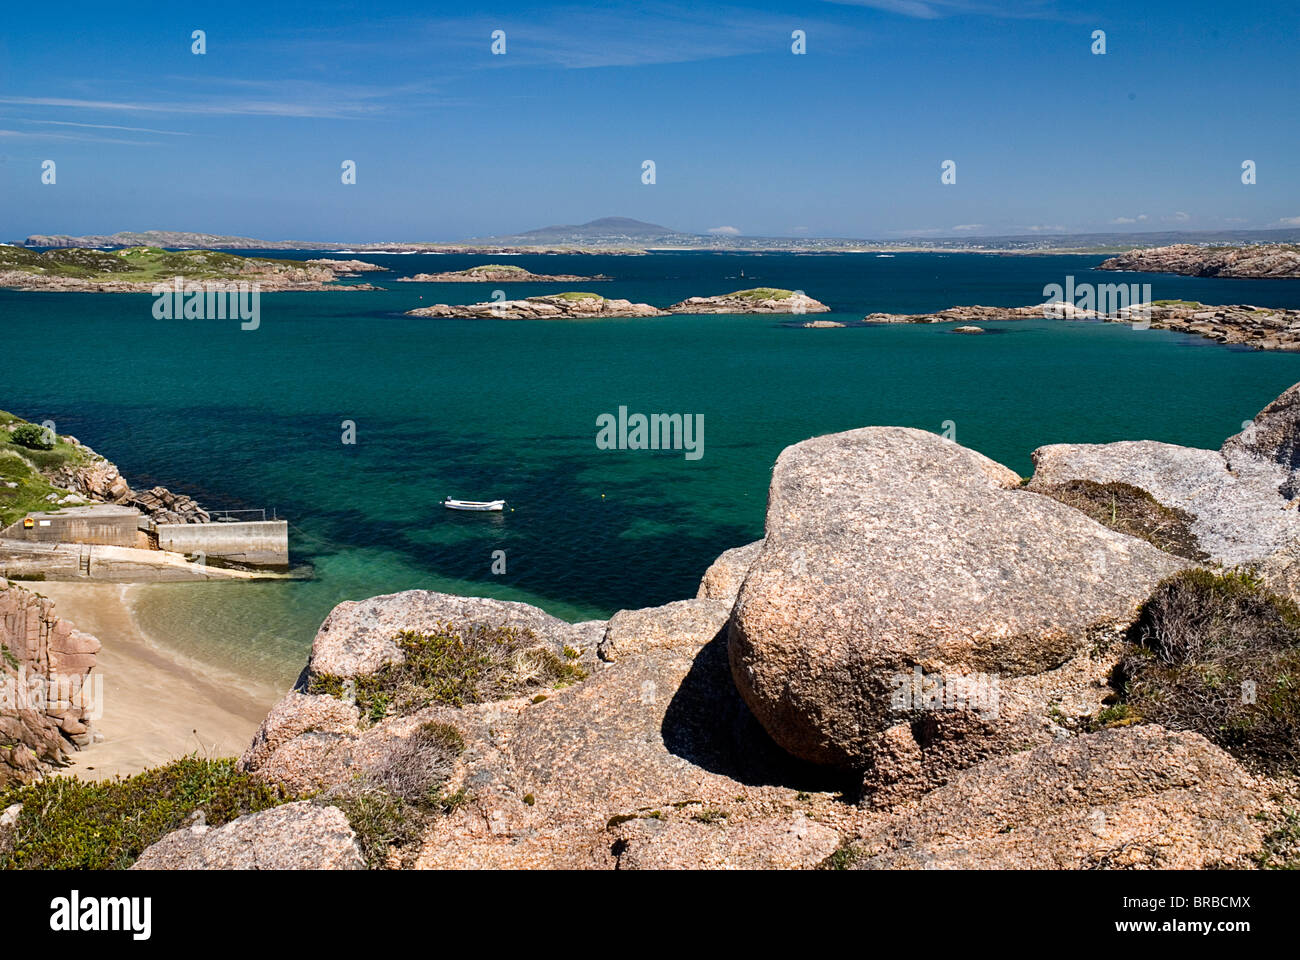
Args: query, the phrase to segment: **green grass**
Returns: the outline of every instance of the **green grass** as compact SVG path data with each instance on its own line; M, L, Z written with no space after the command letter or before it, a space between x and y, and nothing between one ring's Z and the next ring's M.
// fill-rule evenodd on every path
M195 812L202 811L208 826L220 826L244 815L273 807L294 798L237 770L234 758L202 759L191 756L125 779L89 783L72 777L52 777L0 794L0 811L17 802L24 805L16 825L14 847L0 868L107 870L128 868L148 846L184 824Z
M248 268L281 265L301 269L304 263L285 259L253 258L209 250L170 251L155 247L138 247L109 251L74 248L55 249L40 253L22 247L0 246L0 270L15 269L35 274L98 281L159 282L181 276L193 280L221 280L247 275Z
M504 272L521 274L525 274L531 272L524 268L516 265L486 264L485 265L475 266L459 272L464 274L473 275L478 273L493 272Z
M14 442L9 427L28 422L4 411L0 411L0 527L8 526L32 511L58 509L44 498L52 494L60 498L67 495L68 491L51 483L47 476L64 467L77 465L85 460L85 453L62 437L58 437L52 450L32 450ZM7 486L8 481L19 485L13 488Z
M1203 303L1197 301L1181 300L1155 300L1151 302L1153 306L1176 306L1193 308L1198 307L1204 307Z
M460 627L445 623L429 633L403 632L395 639L405 658L399 663L389 664L374 673L348 680L332 675L315 675L309 682L309 692L340 697L354 695L363 715L375 723L391 715L408 715L433 704L456 706L499 700L568 685L586 678L586 672L570 658L554 654L531 631L473 625Z
M583 292L566 292L529 299L560 299L568 301L576 301L588 299L601 300L606 299L598 294Z
M755 300L766 300L770 299L781 300L787 299L793 296L793 291L777 288L767 288L763 287L737 291L727 294L728 297Z
M1238 571L1219 574L1197 568L1180 573L1158 584L1129 633L1129 646L1114 675L1121 702L1097 718L1098 725L1117 719L1124 708L1123 719L1137 718L1173 729L1198 732L1253 768L1272 774L1300 772L1300 609L1288 599L1272 594L1250 575Z

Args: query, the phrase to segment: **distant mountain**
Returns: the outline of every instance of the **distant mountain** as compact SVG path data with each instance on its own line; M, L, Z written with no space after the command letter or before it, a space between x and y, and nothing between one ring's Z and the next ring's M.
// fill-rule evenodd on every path
M651 243L698 241L699 237L659 225L624 217L604 217L579 225L553 225L513 235L476 239L498 243L509 243L523 245L556 244L606 245L631 245Z

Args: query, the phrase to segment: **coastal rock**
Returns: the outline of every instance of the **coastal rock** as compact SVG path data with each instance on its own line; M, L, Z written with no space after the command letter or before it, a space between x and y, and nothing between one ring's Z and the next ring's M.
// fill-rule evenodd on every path
M732 670L741 695L774 739L797 757L866 772L865 787L899 796L941 784L958 768L1054 736L1047 690L1060 690L1085 702L1104 693L1088 651L1125 630L1156 583L1187 564L1136 539L1110 531L1063 504L1020 491L1015 473L989 459L930 433L906 428L868 428L809 440L786 449L776 461L769 499L764 547L741 588L729 631Z
M969 325L963 325L954 328L952 332L958 334L972 335L986 333L985 329L977 326Z
M1255 566L1273 588L1300 601L1300 512L1296 508L1300 439L1300 384L1296 384L1263 409L1243 432L1229 438L1218 452L1149 441L1122 441L1105 444L1062 444L1045 446L1033 452L1035 471L1029 489L1042 489L1074 480L1127 484L1143 489L1163 505L1191 515L1190 527L1199 548L1215 563L1228 567Z
M664 311L643 303L635 303L622 299L609 299L593 294L558 294L528 298L520 300L497 301L464 305L439 304L407 311L410 316L451 318L520 319L595 319L626 317L656 317L666 315Z
M339 260L323 258L306 260L306 263L311 266L319 266L330 270L338 275L354 275L365 272L386 272L390 268L359 260Z
M618 870L652 870L679 869L686 865L693 869L809 869L818 865L837 849L841 836L837 830L808 818L801 810L784 816L776 815L753 822L733 826L697 820L668 822L650 817L634 818L614 828Z
M147 517L157 523L209 523L211 516L191 498L182 494L176 494L164 487L158 486L143 492L130 492L126 498L126 502L142 511Z
M841 328L847 326L843 322L826 320L817 320L804 323L800 326L807 329L818 329Z
M594 662L589 679L533 697L454 707L436 706L355 729L344 712L317 729L304 702L324 697L287 698L245 756L244 766L257 777L293 790L336 791L358 782L376 782L417 732L431 725L455 727L464 748L445 771L444 794L464 796L464 801L434 819L409 854L417 868L616 868L627 855L627 866L659 864L683 867L814 866L836 848L842 835L836 826L815 822L845 815L821 771L804 767L773 744L740 701L730 677L723 637L726 603L700 600L617 614L608 633L619 655L614 663ZM634 833L641 822L671 828L664 836ZM568 628L589 637L598 624L583 624Z
M608 276L551 275L535 274L521 267L510 265L489 264L458 271L435 273L422 273L409 277L397 278L398 282L583 282L610 280Z
M1192 244L1177 244L1168 246L1132 250L1104 261L1097 269L1167 273L1203 277L1266 278L1300 277L1300 246L1289 244L1254 245L1234 247L1209 247Z
M101 642L56 615L54 602L0 579L0 789L37 778L47 766L64 766L71 750L90 743L92 717L103 705L97 701L98 689L91 679Z
M0 864L3 864L12 851L16 841L16 826L23 807L21 803L9 805L0 814Z
M910 314L870 313L864 317L864 323L898 323L920 324L957 322L964 324L992 321L1025 319L1044 316L1049 307L1061 312L1067 308L1074 309L1070 304L1040 304L1021 307L993 307L977 305L956 306L932 313Z
M667 311L676 314L801 314L829 312L831 308L801 292L772 288L755 288L717 296L703 297L691 297L670 306Z
M1233 759L1196 733L1171 732L1153 724L1087 734L992 760L963 771L900 815L880 819L852 842L854 869L1203 869L1249 865L1248 857L1259 850L1266 827L1256 816L1263 806L1258 787Z
M724 551L709 567L701 580L697 593L697 599L708 599L725 601L729 606L734 603L744 579L763 546L763 541L759 540L749 544Z
M312 696L293 690L274 706L261 723L252 741L239 761L241 769L254 770L265 764L277 750L289 742L310 732L336 736L359 733L360 712L352 702L330 696Z
M108 251L77 248L57 249L41 252L0 244L0 287L29 291L124 293L152 293L159 282L169 285L177 277L187 286L247 284L263 292L292 291L375 290L370 284L345 285L337 283L337 273L330 267L300 262L247 257L207 250L171 251L148 246ZM164 280L123 280L117 275L140 271L153 272Z
M601 661L610 662L651 649L683 646L691 650L697 650L716 637L726 624L731 605L715 600L695 599L678 601L660 607L619 611L609 621L597 652Z
M574 635L575 627L534 607L518 602L458 596L422 590L412 590L358 601L346 601L337 605L323 622L313 642L309 668L311 674L348 678L372 673L389 663L401 662L402 655L394 640L404 631L431 632L449 623L461 622L529 630L558 650Z
M365 869L365 859L345 815L336 807L298 801L241 817L221 827L193 826L174 831L144 850L131 869L144 870L351 870Z
M438 821L423 840L417 867L602 868L650 864L686 868L813 866L836 848L840 836L832 821L845 814L821 772L799 765L769 740L740 700L731 681L722 638L700 642L705 630L676 610L660 608L624 622L641 622L656 640L597 670L589 679L534 704L523 700L461 713L478 725L467 732L464 770L452 782L465 785L472 799L465 807ZM796 809L810 820L832 820L826 827L800 822Z

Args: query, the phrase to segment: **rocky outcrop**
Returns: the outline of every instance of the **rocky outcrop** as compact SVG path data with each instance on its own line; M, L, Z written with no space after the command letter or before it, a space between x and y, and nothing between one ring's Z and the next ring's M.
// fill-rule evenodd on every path
M1037 318L1044 317L1049 309L1054 307L1059 311L1072 305L1064 304L1039 304L1034 306L1012 307L994 307L978 305L956 306L930 313L908 314L872 313L865 316L862 322L870 324L900 323L915 324L948 323L972 324L980 322Z
M339 284L334 270L320 266L304 266L272 261L260 261L249 259L240 266L218 274L196 269L189 273L183 266L176 275L182 277L186 284L202 286L206 284L228 285L242 283L256 286L262 293L281 292L372 291L382 289L369 284ZM115 279L110 275L79 276L36 272L29 270L0 268L0 287L30 292L153 293L160 281L134 281Z
M852 842L855 869L1200 869L1246 866L1267 828L1257 816L1265 805L1258 786L1231 757L1196 733L1175 733L1153 725L1110 730L1081 736L990 761L960 773L903 814L878 820Z
M1020 478L996 462L927 432L901 428L870 428L818 438L787 448L776 461L770 493L764 547L742 586L730 626L730 648L734 677L743 697L774 739L795 755L820 763L866 771L866 788L896 798L941 784L957 769L1054 737L1051 706L1059 700L1085 712L1105 695L1103 664L1089 660L1089 652L1125 630L1157 581L1187 565L1139 540L1108 530L1067 506L1017 489Z
M1215 563L1226 567L1245 566L1256 568L1274 589L1300 601L1300 517L1296 508L1300 490L1300 386L1296 384L1263 409L1242 432L1228 439L1218 452L1150 441L1123 441L1105 444L1060 444L1041 447L1033 453L1035 472L1029 489L1043 489L1076 480L1129 484L1145 491L1162 505L1190 514L1189 525L1200 549Z
M1135 249L1105 261L1096 269L1168 273L1190 276L1237 278L1273 278L1300 277L1300 246L1289 244L1255 245L1235 247L1209 247L1190 244L1176 244L1157 248Z
M12 804L0 812L0 864L4 863L14 847L16 840L16 826L23 807L23 804Z
M1300 350L1300 310L1265 308L1243 305L1208 306L1200 303L1180 301L1157 302L1147 309L1148 316L1141 318L1143 325L1149 324L1152 329L1170 330L1211 339L1226 345L1247 346L1255 349L1290 351ZM1130 315L1102 318L1112 322L1132 322L1134 318Z
M393 629L419 629L433 613L460 623L523 623L552 645L599 638L605 660L591 660L592 675L581 683L536 696L454 708L437 706L372 724L361 722L354 706L330 696L292 693L274 709L240 764L260 778L296 791L335 791L359 780L375 779L414 736L431 723L455 727L465 744L442 789L468 797L464 805L436 819L413 852L416 866L494 867L737 866L814 866L836 848L842 831L820 821L842 819L845 808L819 787L817 780L770 741L743 706L729 677L723 633L730 605L717 600L691 600L651 609L621 612L607 624L564 624L532 608L413 592L388 598L377 616L355 606L332 618L312 657L315 665L341 634L359 631L347 654L347 667L371 669L391 656L386 636Z
M532 631L558 651L567 643L579 648L589 638L580 625L571 625L527 604L483 598L463 597L422 590L413 590L360 601L346 601L336 606L322 624L313 642L309 666L309 674L348 678L373 673L386 664L398 662L403 656L394 640L402 631L423 632L435 631L450 623L473 623L493 627Z
M210 514L189 496L174 493L164 487L156 486L146 491L133 491L117 466L74 437L65 435L63 439L77 449L79 456L67 464L47 474L50 482L90 501L123 504L136 507L148 518L158 523L205 523L210 521Z
M734 603L744 579L763 546L763 541L759 540L743 546L730 549L721 554L706 571L700 583L697 593L697 599L709 599L725 601L729 606Z
M801 314L830 312L830 307L800 292L773 288L756 288L718 296L692 297L669 306L668 311L675 314Z
M863 319L865 324L904 323L918 324L959 323L954 332L967 333L986 332L974 325L981 322L1020 320L1038 318L1111 322L1132 324L1145 328L1167 330L1199 336L1224 344L1251 347L1256 349L1291 351L1300 350L1300 310L1239 305L1210 306L1192 301L1161 301L1118 308L1111 314L1062 301L1053 301L1037 305L1020 307L957 306L932 313L912 314L871 313ZM802 326L828 325L834 322L816 321Z
M157 523L208 523L211 519L210 515L191 498L185 495L174 493L166 488L158 486L147 491L130 493L125 501L140 510L150 519Z
M100 643L96 638L79 630L56 614L53 602L0 578L0 789L37 778L46 766L60 766L67 762L69 751L92 742L91 724L102 708L97 685L90 681Z
M311 266L325 267L340 276L354 276L364 272L387 272L389 268L379 265L354 259L350 260L339 260L322 258L306 260L306 263Z
M363 842L365 862L432 868L799 868L827 864L874 868L1212 868L1255 863L1278 814L1275 782L1252 779L1232 758L1197 734L1139 725L1097 731L1126 629L1157 582L1189 564L1029 489L1006 467L931 434L900 428L871 428L809 440L783 451L774 471L764 540L723 553L704 574L697 599L616 613L608 622L565 623L527 605L412 591L336 607L316 638L305 681L270 712L239 764L255 778L341 805L358 788L426 806L385 859ZM530 642L584 666L554 682L492 687L497 698L365 700L405 657L428 657L404 631L470 638L478 627L528 632ZM1213 457L1280 489L1294 484L1300 437L1298 384ZM157 845L178 865L247 864L245 839L210 851L191 827ZM295 829L261 831L256 863L319 863ZM323 831L348 846L342 828Z
M521 320L538 319L599 319L625 317L656 317L666 315L663 311L644 303L635 303L622 299L609 299L593 294L559 294L524 299L460 305L439 304L407 311L407 315L425 317L501 319Z
M221 827L196 825L172 832L144 850L131 869L146 870L356 870L365 868L365 861L355 835L345 815L336 807L302 801L283 805L241 817Z
M422 273L407 277L397 278L398 282L585 282L611 280L608 276L551 275L535 274L519 266L489 264L458 271L435 273Z

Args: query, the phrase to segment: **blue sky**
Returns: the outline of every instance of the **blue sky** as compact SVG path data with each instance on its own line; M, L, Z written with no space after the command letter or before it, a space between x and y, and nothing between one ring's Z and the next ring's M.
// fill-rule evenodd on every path
M1300 82L1296 71L1300 13L1295 2L1250 4L937 0L777 3L442 4L382 3L242 4L10 4L0 25L0 239L160 228L286 239L453 240L618 215L697 232L725 229L751 235L893 237L1139 230L1263 228L1300 225ZM941 162L957 162L957 184L940 184ZM791 31L806 31L807 54L791 54ZM343 160L357 162L357 184L339 182ZM207 54L190 53L194 29L206 30ZM490 34L506 31L506 55L492 56ZM57 163L57 184L41 184L41 162ZM1241 162L1257 163L1257 184L1241 184ZM1107 54L1090 53L1095 29L1106 30ZM641 164L656 162L656 184L641 184Z

